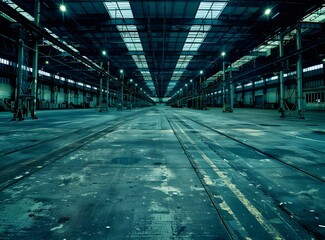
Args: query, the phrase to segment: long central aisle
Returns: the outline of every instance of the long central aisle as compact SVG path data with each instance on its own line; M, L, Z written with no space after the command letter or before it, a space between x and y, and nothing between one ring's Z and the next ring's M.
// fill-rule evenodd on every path
M228 232L208 196L191 164L184 153L165 116L164 108L156 108L132 120L113 131L88 144L83 146L4 190L0 194L1 203L0 210L0 239L163 239L230 239Z
M147 239L158 240L181 239L197 240L222 239L324 239L325 234L324 147L324 115L309 113L305 121L293 117L284 119L279 118L276 111L238 110L230 115L217 110L199 111L188 109L174 109L162 106L157 106L149 108L101 113L91 110L42 112L40 121L4 122L1 126L0 147L0 239L12 240L19 239L97 239Z

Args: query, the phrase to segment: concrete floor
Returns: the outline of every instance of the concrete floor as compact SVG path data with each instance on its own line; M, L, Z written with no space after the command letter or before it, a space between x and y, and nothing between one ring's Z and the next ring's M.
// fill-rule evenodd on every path
M38 112L39 119L19 122L8 122L10 113L0 113L0 239L246 239L325 239L325 166L324 162L325 144L325 112L307 112L305 121L290 115L281 120L277 111L265 110L235 109L235 113L222 113L220 108L201 111L186 109L173 109L161 106L151 108L97 113L96 109L42 111Z

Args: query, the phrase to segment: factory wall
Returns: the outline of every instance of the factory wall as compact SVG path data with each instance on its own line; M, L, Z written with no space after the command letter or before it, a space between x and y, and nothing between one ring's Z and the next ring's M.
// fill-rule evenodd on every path
M265 79L253 81L248 81L245 83L236 84L234 87L234 107L245 107L271 109L277 109L279 106L279 76L273 76ZM324 64L318 64L303 69L303 108L306 110L325 110L325 79ZM284 92L285 104L289 109L294 110L296 106L297 98L297 89L295 72L289 72L284 75ZM216 89L211 91L212 93L207 93L207 105L211 107L221 107L223 103L222 94L221 90Z

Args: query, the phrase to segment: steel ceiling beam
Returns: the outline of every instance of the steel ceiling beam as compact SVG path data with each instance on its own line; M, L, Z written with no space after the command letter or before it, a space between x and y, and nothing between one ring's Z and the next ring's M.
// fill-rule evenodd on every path
M91 27L93 26L104 27L120 25L134 25L142 27L148 26L148 18L137 18L115 19L109 19L108 14L99 14L97 15L86 15L78 17L78 25L85 27ZM224 27L243 26L251 26L256 22L254 21L230 19L229 20L217 19L204 19L182 18L170 18L166 20L166 26L177 26L180 28L189 28L186 30L190 30L191 25L207 25ZM159 28L164 29L162 22L164 22L164 18L150 18L150 23L151 27ZM58 23L57 20L54 19L50 21L45 21L47 27L57 27ZM71 20L65 19L65 24L70 25L68 24L75 25L75 21Z
M1 1L0 2L0 11L1 11L18 22L20 24L25 27L29 30L35 33L54 44L55 45L61 48L72 56L91 67L97 71L98 72L106 76L110 76L105 70L96 65L92 62L86 59L63 43L57 39L51 36L47 31L40 27L36 26L36 24L30 21L20 14L20 13L13 9L5 3Z

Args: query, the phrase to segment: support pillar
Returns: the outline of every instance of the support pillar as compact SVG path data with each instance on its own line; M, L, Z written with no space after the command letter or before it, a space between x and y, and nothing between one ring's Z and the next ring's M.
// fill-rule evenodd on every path
M223 61L223 77L222 92L223 109L222 111L225 112L227 111L227 107L226 94L226 74L225 76L226 72L225 74L226 63L227 62Z
M106 80L106 87L107 91L106 92L106 109L108 113L109 110L109 106L110 102L109 97L109 84L110 76L109 78L110 70L110 65L109 61L107 62L108 68L107 70L108 76Z
M283 66L283 62L281 62L281 69L279 74L280 84L280 105L279 112L281 113L280 117L283 118L285 117L285 113L284 98L284 77ZM283 40L284 36L282 35L280 35L279 40L279 56L280 58L284 56L284 51Z
M123 94L124 88L124 72L122 71L120 75L121 81L121 91L120 95L121 101L120 99L121 109L119 110L123 110L123 99L124 101L123 97L124 98Z
M23 120L22 111L22 107L21 90L23 74L23 69L24 49L24 43L22 39L19 39L18 60L17 74L15 90L15 103L12 120L16 121L17 120L21 121Z
M230 92L230 103L229 112L233 112L234 100L234 88L232 78L232 67L230 63L230 74L229 78Z
M100 81L99 96L99 112L102 112L102 108L103 96L103 78L101 73L100 76ZM102 68L103 63L101 61L100 66Z
M302 76L303 72L302 65L302 53L298 54L297 63L297 98L298 114L298 118L303 119L304 119L303 110L303 100L302 81ZM299 24L297 25L296 34L296 39L297 49L298 51L302 49L301 30L301 25Z
M190 80L192 83L192 89L191 93L192 97L191 102L192 102L191 106L194 110L194 80Z
M38 35L35 35L34 51L33 62L33 67L32 65L33 71L33 76L32 95L32 99L30 112L32 120L33 119L37 119L36 113L37 97L38 97L37 94L38 74ZM38 26L39 26L40 20L40 0L35 0L34 20L35 25Z

